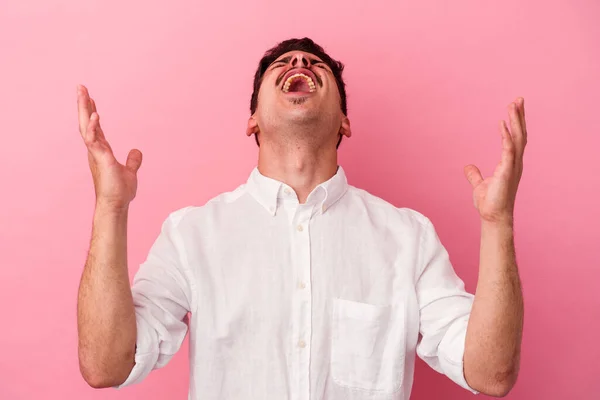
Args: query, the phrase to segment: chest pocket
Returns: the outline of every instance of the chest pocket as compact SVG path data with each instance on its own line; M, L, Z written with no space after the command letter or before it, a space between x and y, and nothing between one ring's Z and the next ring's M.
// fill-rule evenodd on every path
M379 306L341 299L334 299L332 317L331 375L334 382L341 386L379 393L392 393L399 390L403 382L406 345L405 311L403 307Z

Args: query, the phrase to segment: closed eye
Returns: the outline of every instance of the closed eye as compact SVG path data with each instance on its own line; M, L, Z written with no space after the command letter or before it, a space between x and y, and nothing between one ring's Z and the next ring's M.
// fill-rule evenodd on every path
M288 63L286 63L282 61L277 61L272 64L271 69L273 69L284 66Z
M323 61L312 60L312 64L316 66L317 67L324 69L328 71L330 71L330 70L326 63L322 62Z
M273 69L284 66L285 65L291 60L291 57L285 57L285 58L275 61L271 64L270 69Z

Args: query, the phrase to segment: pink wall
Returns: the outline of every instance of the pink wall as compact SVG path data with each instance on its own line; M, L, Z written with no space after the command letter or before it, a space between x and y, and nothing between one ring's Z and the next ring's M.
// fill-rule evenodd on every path
M94 196L85 149L77 130L76 83L85 83L97 100L105 131L121 161L133 146L144 151L138 196L131 208L129 260L133 276L169 211L199 203L244 181L256 160L255 140L244 137L252 77L262 52L280 40L308 34L346 64L350 114L354 136L344 142L339 154L351 182L400 206L412 207L431 217L469 290L475 290L478 254L478 217L472 205L471 190L461 171L464 165L474 162L490 174L501 153L497 121L506 117L506 105L520 94L526 98L529 134L524 173L516 211L517 248L525 294L526 314L521 374L509 399L599 399L600 393L598 332L600 328L600 226L598 149L600 144L600 4L596 0L562 1L344 1L314 2L198 1L2 0L0 7L0 316L0 399L187 399L187 345L164 370L156 371L141 385L120 391L89 389L78 373L76 317L77 288L89 241ZM418 361L413 398L459 400L472 396Z

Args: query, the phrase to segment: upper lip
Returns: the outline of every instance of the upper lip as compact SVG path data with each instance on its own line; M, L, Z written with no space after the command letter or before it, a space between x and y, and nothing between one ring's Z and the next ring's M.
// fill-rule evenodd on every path
M295 74L300 73L309 76L316 85L318 81L316 76L313 72L308 69L304 68L292 68L283 77L281 86L283 89L283 86L289 77Z

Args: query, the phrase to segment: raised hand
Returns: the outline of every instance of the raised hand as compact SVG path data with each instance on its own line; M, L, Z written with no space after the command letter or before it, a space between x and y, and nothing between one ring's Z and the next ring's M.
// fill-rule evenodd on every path
M142 153L136 149L130 150L125 165L121 164L117 161L109 144L101 128L95 102L89 95L87 88L79 84L77 91L77 97L79 120L79 129L88 151L88 160L94 183L96 198L96 205L118 210L126 208L135 197L137 189L137 172L141 165L142 159Z
M464 168L465 175L473 188L473 198L475 207L478 211L483 221L491 222L512 223L515 202L518 186L522 175L524 150L527 142L527 133L523 98L517 98L515 102L510 103L508 110L510 122L510 132L504 120L500 121L500 132L502 136L502 154L500 162L492 175L484 179L479 169L473 165L469 165Z

